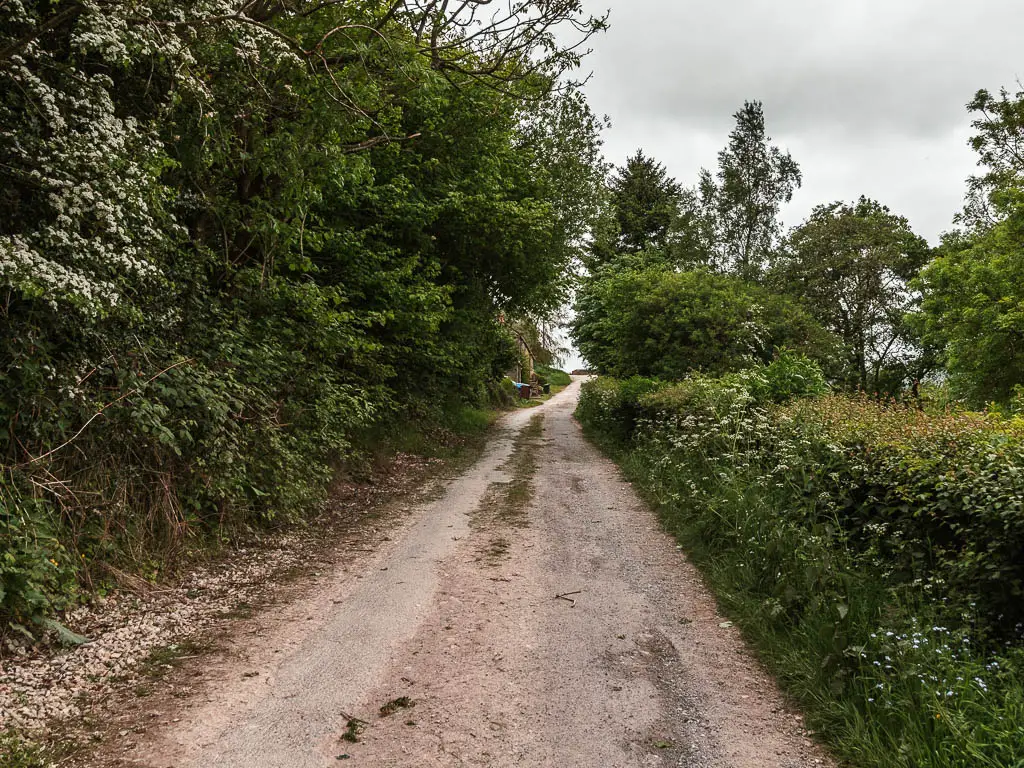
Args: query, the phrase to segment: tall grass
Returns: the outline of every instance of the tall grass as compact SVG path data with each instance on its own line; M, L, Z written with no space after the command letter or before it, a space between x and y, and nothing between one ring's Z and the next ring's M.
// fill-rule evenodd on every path
M561 370L538 364L535 368L536 373L549 384L555 387L568 387L572 382L571 376L567 373Z

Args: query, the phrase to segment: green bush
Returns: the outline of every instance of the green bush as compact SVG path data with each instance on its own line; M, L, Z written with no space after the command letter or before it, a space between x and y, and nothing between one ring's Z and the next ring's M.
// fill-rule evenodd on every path
M584 427L615 447L626 447L632 438L643 412L641 401L644 396L655 391L662 385L657 381L639 377L623 380L600 377L583 384L576 412L577 417Z
M676 380L696 372L720 375L771 361L776 350L789 346L826 361L835 353L837 342L797 302L731 275L704 271L678 272L661 268L604 272L589 278L579 294L572 334L580 351L599 372L625 378L634 375Z
M665 524L685 544L729 611L808 711L810 723L856 766L1018 766L1024 717L1024 419L960 412L933 415L864 398L810 397L774 406L819 377L786 360L770 374L761 368L723 378L695 377L640 397L633 414L621 408L623 384L608 380L593 388L579 414L589 431L616 448L628 474L658 503Z
M41 618L65 607L68 599L76 593L76 562L57 537L54 523L55 513L45 502L27 496L24 490L11 486L0 479L0 613L22 629L31 631Z
M23 737L12 731L6 732L0 732L0 756L3 760L2 764L4 768L52 768L57 762L37 746L29 742Z
M510 378L506 377L490 387L490 402L495 406L501 408L507 408L513 406L517 400L518 394L514 383Z
M751 384L751 391L755 399L761 402L783 403L793 399L824 394L830 390L820 365L803 354L782 348L777 354L775 359L760 371Z
M558 369L543 365L536 365L535 370L542 379L542 383L552 384L552 386L563 387L569 386L572 382L571 376L567 373Z
M795 403L777 414L777 449L799 444L800 450L787 449L781 459L806 476L815 471L819 478L802 489L807 498L827 496L838 519L860 550L885 556L892 585L926 584L958 611L970 609L990 634L1014 635L1018 624L1024 625L1024 421L968 412L929 416L917 410L868 400L831 397Z

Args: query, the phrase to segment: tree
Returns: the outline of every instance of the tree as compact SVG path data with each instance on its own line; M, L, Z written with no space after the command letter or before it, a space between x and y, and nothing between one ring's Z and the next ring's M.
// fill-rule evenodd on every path
M917 284L923 294L921 312L916 318L926 340L941 348L954 392L978 408L989 402L1008 403L1024 381L1024 209L1023 205L1018 212L983 232L972 236L948 235L938 250L938 257L923 271Z
M801 299L819 321L842 340L845 362L842 377L847 386L868 391L876 390L886 371L896 368L911 370L917 351L904 317L916 306L916 298L908 283L926 262L930 253L927 242L912 232L906 219L894 214L878 202L862 197L853 205L838 202L817 207L808 219L790 234L786 248L773 269L772 279L786 292Z
M625 165L617 169L608 182L608 204L617 225L614 244L616 252L634 253L650 249L662 249L667 245L671 225L676 217L681 187L669 177L664 166L638 150L636 154L628 159Z
M971 230L978 231L991 227L1001 221L1017 203L1016 198L1024 177L1024 90L1012 95L1005 89L1001 89L998 99L985 89L978 91L966 108L976 116L971 125L978 132L970 139L970 145L979 155L978 163L986 169L984 173L969 180L966 206L957 220Z
M535 307L530 311L534 321L547 326L557 324L555 317L567 304L565 273L571 268L574 272L588 260L588 245L600 216L606 176L611 166L603 159L601 133L608 121L594 115L581 91L570 89L553 95L539 104L533 105L525 116L518 141L518 149L530 158L529 171L538 187L538 194L551 202L554 240L565 249L557 260L561 270L558 277L548 282L554 298L543 308Z
M984 172L969 181L967 203L959 221L964 227L945 236L934 261L923 270L917 285L923 295L921 311L915 319L926 340L941 348L954 391L977 407L991 401L1008 403L1024 384L1024 91L1012 96L1004 90L998 99L981 90L967 107L976 117L972 124L978 132L971 140Z
M718 274L703 270L684 272L654 269L616 271L590 283L579 295L572 336L584 357L599 372L624 377L636 375L679 379L696 370L716 375L738 370L756 362L770 363L776 350L785 347L804 352L820 360L828 355L833 341L798 303L731 275Z
M14 551L30 581L0 593L0 626L13 613L34 616L58 588L30 580L54 563L79 562L78 551L110 552L116 536L173 546L197 528L302 515L324 497L332 471L368 432L414 418L438 419L443 406L472 403L514 358L515 348L497 316L548 317L563 301L605 168L599 162L599 126L571 80L584 41L604 24L582 12L580 0L514 2L421 0L63 0L0 4L0 473L0 556ZM50 543L66 544L76 556L49 551Z
M757 280L780 238L781 227L778 218L781 204L789 202L802 181L800 168L790 155L772 144L766 133L762 103L749 101L735 114L736 126L730 134L728 144L718 155L718 171L714 177L708 170L702 170L697 189L689 192L686 198L687 229L695 242L701 243L700 250L712 255L717 268L733 271L747 279Z

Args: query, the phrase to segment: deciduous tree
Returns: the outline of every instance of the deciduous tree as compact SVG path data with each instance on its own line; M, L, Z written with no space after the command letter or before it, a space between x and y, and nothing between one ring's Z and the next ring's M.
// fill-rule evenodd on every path
M769 363L777 349L786 347L805 352L819 359L831 352L832 339L797 302L734 276L701 270L686 272L657 269L618 270L588 284L579 297L572 335L580 351L595 370L624 378L635 375L679 379L696 370L716 375L738 370L756 361Z
M912 232L909 222L879 203L862 197L854 205L838 202L817 207L808 219L790 234L786 248L775 265L772 276L781 289L801 299L819 321L842 340L845 360L843 376L847 385L869 391L876 390L885 373L896 368L910 372L918 352L904 318L915 306L916 296L907 285L931 255L926 241Z
M923 293L922 312L915 318L926 339L941 348L954 390L977 406L989 401L1007 403L1024 387L1024 91L1013 95L1003 90L998 98L981 90L967 107L976 116L973 125L977 132L970 142L978 154L982 172L969 182L967 203L960 219L963 228L946 236L936 258L922 273L918 286Z
M781 205L790 201L794 192L803 183L800 168L790 154L773 145L766 131L762 103L749 101L734 115L736 122L726 147L719 153L717 174L702 170L698 186L687 197L687 224L692 237L713 259L717 268L735 272L747 279L758 280L781 236L781 225L778 217Z

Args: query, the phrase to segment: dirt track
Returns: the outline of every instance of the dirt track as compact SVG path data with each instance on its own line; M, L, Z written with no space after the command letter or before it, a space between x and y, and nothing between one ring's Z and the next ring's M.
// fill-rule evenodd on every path
M179 712L133 747L130 762L150 768L314 768L349 760L360 766L534 766L597 768L636 766L808 766L829 764L743 647L735 628L725 626L697 575L611 463L586 442L572 418L579 382L545 406L509 415L479 463L452 483L443 497L418 509L383 548L351 570L342 569L316 584L306 597L275 609L250 636L232 639L236 653L201 686L205 696L182 702ZM381 716L381 707L398 700L391 715Z

